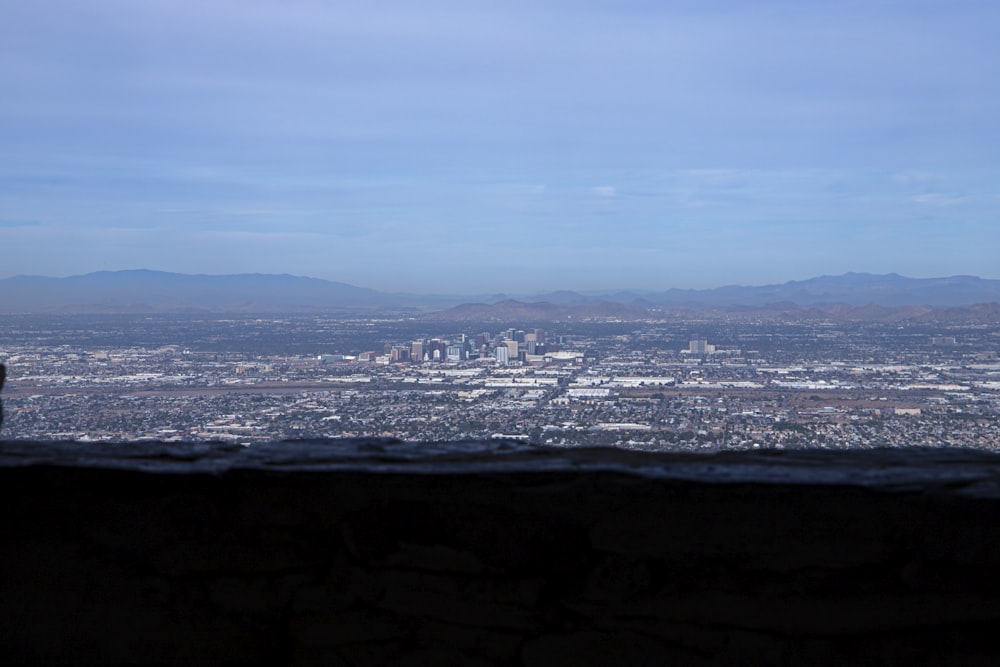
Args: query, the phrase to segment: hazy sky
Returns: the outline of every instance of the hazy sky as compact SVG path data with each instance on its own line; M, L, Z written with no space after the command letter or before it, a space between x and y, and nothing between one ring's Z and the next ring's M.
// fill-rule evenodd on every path
M392 290L469 292L618 287L662 288L766 283L853 271L929 276L963 273L1000 278L1000 4L994 0L615 0L393 1L283 0L35 0L6 3L0 15L0 274L67 275L105 269L146 268L195 273L294 273Z

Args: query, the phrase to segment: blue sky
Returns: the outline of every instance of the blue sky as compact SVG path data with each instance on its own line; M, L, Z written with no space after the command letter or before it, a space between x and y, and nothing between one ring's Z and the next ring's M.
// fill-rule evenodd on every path
M0 30L0 274L68 275L108 269L147 268L194 273L291 272L389 290L454 292L689 287L767 283L854 271L930 276L964 273L1000 279L1000 4L992 0L744 1L550 0L464 1L35 0L6 4Z

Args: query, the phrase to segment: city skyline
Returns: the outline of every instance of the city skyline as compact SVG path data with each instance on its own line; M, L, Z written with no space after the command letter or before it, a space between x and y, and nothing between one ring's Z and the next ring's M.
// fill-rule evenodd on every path
M553 322L541 328L516 320L455 323L411 318L215 317L200 314L192 319L133 317L124 328L121 319L78 315L69 326L64 315L19 316L0 323L14 343L3 351L16 371L6 395L11 418L8 432L16 439L267 443L286 438L389 437L429 442L457 439L514 439L555 446L608 445L650 451L736 451L749 449L963 447L1000 452L996 415L1000 399L999 337L973 322L870 322L792 321L781 318L714 321L673 316L634 321Z
M780 1L690 3L606 2L420 3L191 3L70 2L49 0L10 8L0 34L0 152L0 245L4 250L3 278L20 274L64 276L140 267L191 274L292 273L388 291L494 292L500 275L506 292L772 284L852 271L925 277L964 274L1000 279L993 250L1000 244L1000 133L996 122L1000 93L991 65L1000 59L1000 8L977 2L823 2L803 7Z

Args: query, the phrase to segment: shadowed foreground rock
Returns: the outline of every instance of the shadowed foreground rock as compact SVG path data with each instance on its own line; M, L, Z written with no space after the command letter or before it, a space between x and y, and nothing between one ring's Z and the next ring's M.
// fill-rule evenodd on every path
M0 392L2 392L6 377L6 368L4 364L0 364ZM3 409L2 396L0 396L0 428L2 428L3 420Z
M386 441L282 442L248 449L220 445L0 443L3 548L0 562L0 641L7 664L320 664L324 665L785 664L998 664L1000 644L1000 458L967 451L900 451L699 456L639 454L614 450L553 450L506 443L403 444Z

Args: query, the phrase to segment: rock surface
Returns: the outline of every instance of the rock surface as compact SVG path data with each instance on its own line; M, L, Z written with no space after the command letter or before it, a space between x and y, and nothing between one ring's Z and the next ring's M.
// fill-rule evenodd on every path
M6 376L6 368L4 364L0 363L0 391L2 391L5 382ZM0 427L2 427L3 421L3 407L2 398L0 398Z
M9 664L587 665L592 664L997 664L1000 650L995 634L1000 614L1000 457L962 450L754 453L707 456L646 454L617 450L551 449L506 442L419 444L379 440L285 442L247 448L223 445L0 443L0 535L0 644Z

